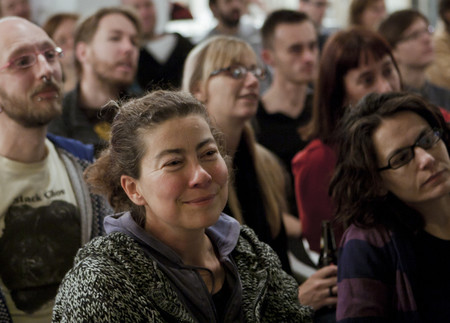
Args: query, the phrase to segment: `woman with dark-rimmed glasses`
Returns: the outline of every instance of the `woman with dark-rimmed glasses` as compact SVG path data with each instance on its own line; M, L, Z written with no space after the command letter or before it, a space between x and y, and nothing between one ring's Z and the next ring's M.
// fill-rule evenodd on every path
M450 171L449 147L450 143L450 130L439 110L417 95L403 93L370 94L353 108L348 110L338 130L339 154L335 173L330 189L336 205L338 218L350 226L342 238L338 272L338 292L337 321L345 322L447 322L450 315L450 281L447 276L450 271Z

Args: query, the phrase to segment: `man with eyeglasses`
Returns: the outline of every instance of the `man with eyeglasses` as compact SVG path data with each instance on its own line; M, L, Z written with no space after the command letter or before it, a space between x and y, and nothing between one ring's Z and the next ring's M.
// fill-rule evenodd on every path
M122 99L134 95L131 86L135 79L139 55L140 30L140 23L138 17L129 9L122 7L108 7L100 9L93 14L87 17L77 26L74 37L74 43L76 59L75 63L79 77L79 82L75 89L65 95L63 102L63 111L62 116L54 120L49 127L50 132L58 135L75 139L87 144L93 144L97 155L105 147L109 137L110 125L115 113L114 109L101 108L111 100Z
M390 15L380 24L379 29L380 34L387 40L391 47L402 77L404 88L407 91L419 94L434 104L447 110L450 110L450 90L443 88L432 83L427 79L426 70L432 63L434 59L434 46L432 38L433 29L429 24L428 20L421 12L411 9L406 9L395 12Z
M85 243L102 232L102 219L112 210L103 199L90 193L82 178L83 171L93 159L93 148L75 141L47 134L47 124L61 114L61 100L62 74L59 59L63 53L41 28L22 18L8 17L0 20L0 231L0 322L50 322L53 304L57 289L67 270L71 268L76 251Z

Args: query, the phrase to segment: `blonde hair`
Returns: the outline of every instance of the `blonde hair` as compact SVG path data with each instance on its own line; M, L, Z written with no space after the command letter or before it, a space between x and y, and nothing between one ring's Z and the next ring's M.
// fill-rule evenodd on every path
M226 36L215 36L199 44L191 51L186 60L183 73L182 90L193 93L201 86L206 90L207 82L211 73L215 70L229 66L233 64L237 64L250 57L253 57L257 63L259 59L249 44L237 38ZM261 187L262 200L271 231L272 237L276 237L280 231L282 222L281 215L282 211L287 211L285 174L276 156L272 153L257 143L252 129L250 125L246 123L242 135L249 149L249 152L252 157L255 170L258 182ZM229 181L229 197L228 204L234 218L236 218L240 223L244 223L240 204L232 181Z

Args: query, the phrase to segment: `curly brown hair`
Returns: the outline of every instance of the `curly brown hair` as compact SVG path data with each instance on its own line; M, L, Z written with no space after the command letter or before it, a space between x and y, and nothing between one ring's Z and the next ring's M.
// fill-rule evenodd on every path
M330 193L334 200L338 219L348 225L353 224L365 228L381 225L391 228L395 226L414 232L423 227L423 221L421 216L417 211L413 210L391 193L383 194L382 178L379 173L375 150L372 138L373 134L381 124L382 120L402 111L409 111L415 113L425 119L432 128L443 128L443 139L449 152L450 145L450 129L438 108L428 102L420 96L404 92L393 92L383 94L369 94L359 102L357 106L347 111L338 127L337 134L338 149L339 153L336 169L330 185Z

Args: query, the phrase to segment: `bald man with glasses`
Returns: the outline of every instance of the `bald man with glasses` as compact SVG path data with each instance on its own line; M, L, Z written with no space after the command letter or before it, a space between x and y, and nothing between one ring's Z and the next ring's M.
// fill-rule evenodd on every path
M71 268L76 251L85 243L102 232L102 217L111 211L106 202L98 196L91 194L82 179L82 172L93 159L93 148L75 141L47 134L47 124L61 114L62 84L62 73L59 59L63 53L40 27L22 18L16 17L0 18L0 168L0 251L0 322L50 322L54 299L58 287L67 270Z

